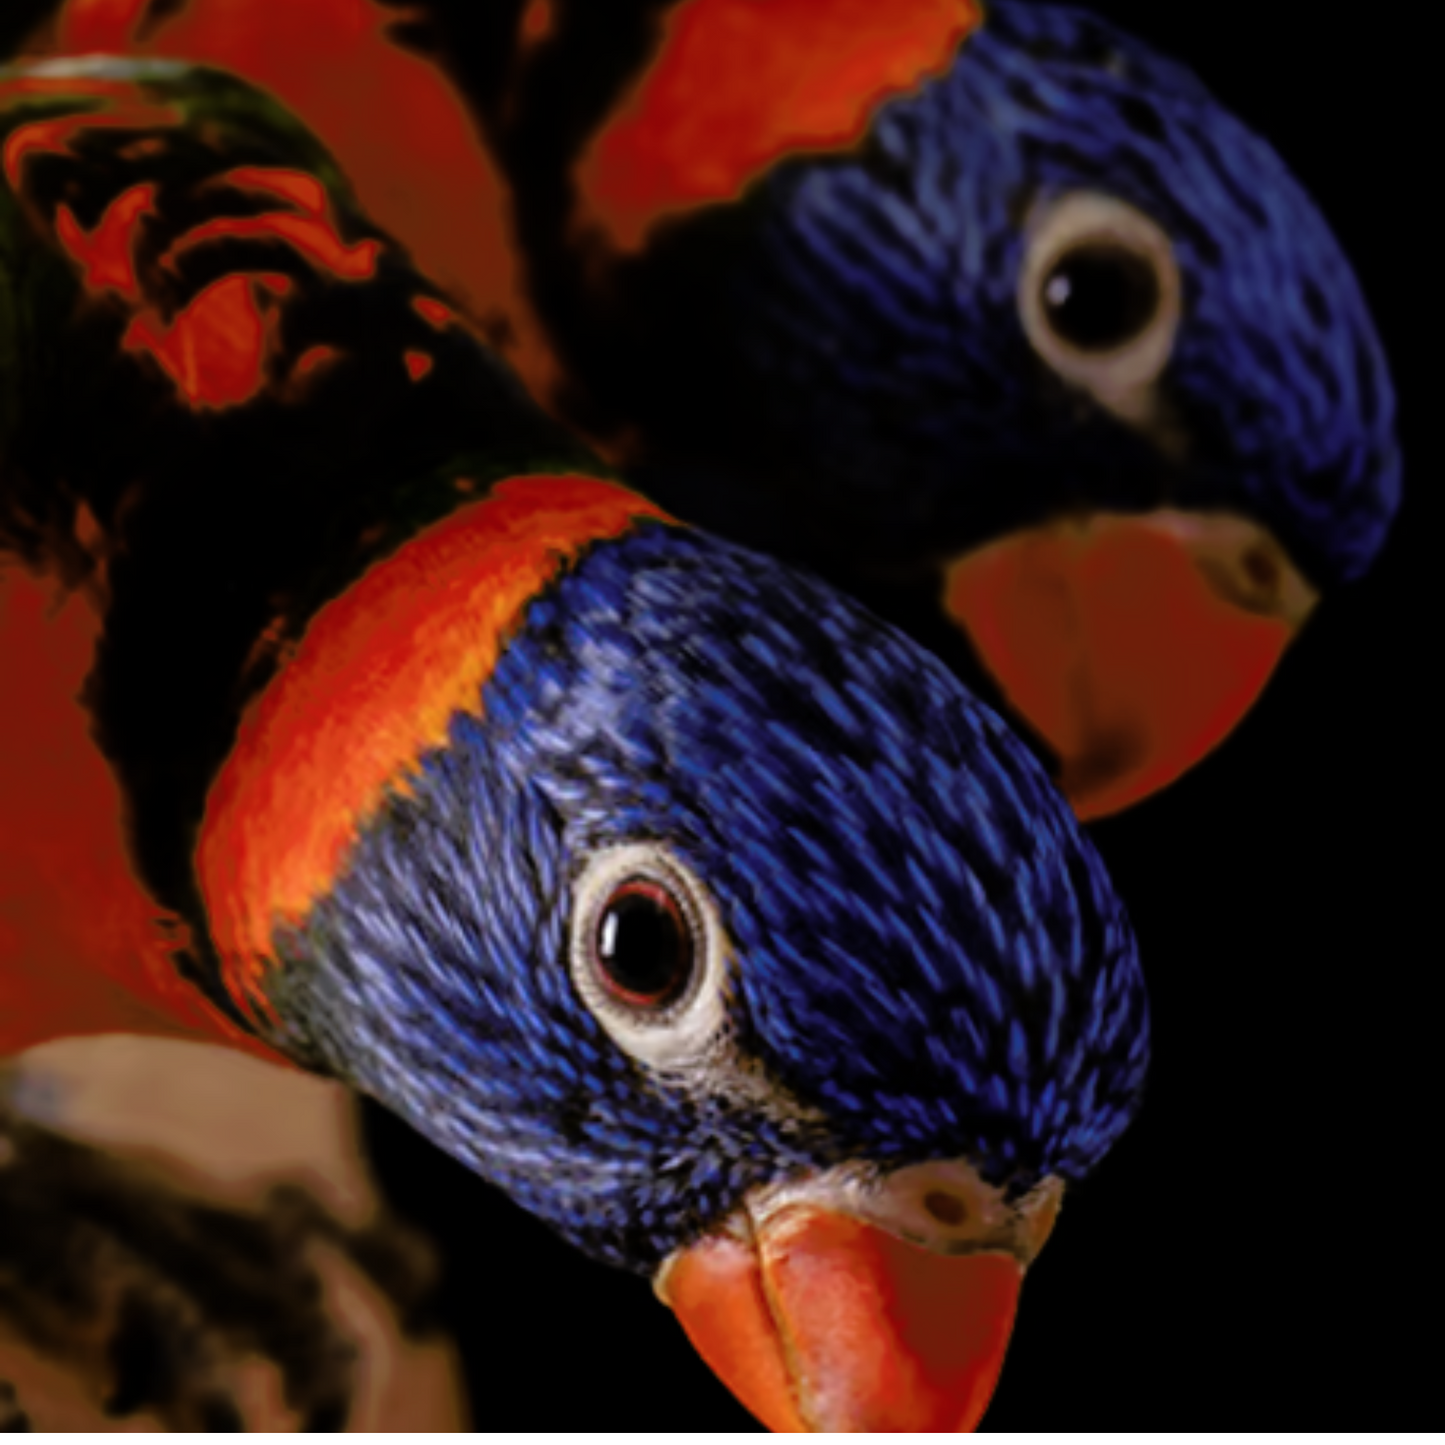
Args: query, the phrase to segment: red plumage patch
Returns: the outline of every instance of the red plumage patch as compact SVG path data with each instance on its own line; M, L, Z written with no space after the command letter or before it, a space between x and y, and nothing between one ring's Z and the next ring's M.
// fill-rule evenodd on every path
M0 711L0 1057L55 1037L122 1032L201 1037L277 1057L236 1028L176 975L171 954L184 935L145 894L128 861L119 785L90 735L90 719L77 699L91 665L99 621L88 596L7 563L0 567L0 678L4 679L5 706Z
M349 247L341 240L328 220L319 217L275 213L245 218L219 218L191 229L176 245L173 254L178 254L211 239L229 237L275 237L285 241L316 265L327 270L338 279L353 281L367 280L374 275L380 246L375 240L366 240ZM314 179L297 172L281 172L288 179L303 181ZM234 181L234 174L225 179Z
M68 206L62 205L57 209L56 234L66 250L83 268L83 284L94 293L112 288L128 300L140 301L141 293L135 271L132 248L137 225L154 211L156 187L151 183L132 187L115 199L107 208L95 230L88 234L84 232Z
M500 310L512 317L512 332L503 348L508 360L542 393L556 376L548 349L519 306L517 264L505 228L505 190L464 103L436 67L392 42L388 30L405 15L369 0L187 0L164 6L145 0L66 0L56 29L55 53L72 55L98 52L160 57L222 67L269 91L315 133L339 159L362 208L379 226L402 240L422 271L464 302L475 318ZM294 191L288 198L306 208L306 198Z
M127 349L149 352L193 406L223 407L245 403L261 389L269 338L273 333L259 307L251 280L243 276L231 276L210 285L168 325L162 322L151 312L142 313L129 327L123 342Z
M263 981L277 920L299 921L334 884L349 847L390 790L403 791L424 752L445 745L454 714L478 711L481 691L527 605L588 544L623 534L642 517L666 518L654 505L614 484L584 477L530 477L512 480L412 539L317 614L293 655L244 720L235 747L211 791L196 857L211 927L233 995L264 1008Z
M589 219L600 224L617 250L637 250L658 218L690 207L733 198L776 161L794 152L842 149L861 139L877 106L946 70L963 40L982 21L978 0L687 0L667 13L664 40L649 70L600 132L579 165L577 178Z
M131 88L123 83L78 78L26 76L3 81L4 90L13 94L55 94L68 99L89 95L107 103L103 109L51 118L21 126L8 137L0 155L10 187L19 191L22 163L32 154L66 154L73 137L86 130L100 128L141 130L179 125L181 116L169 108L138 103Z
M80 281L91 293L116 293L136 310L123 342L128 349L150 353L192 406L220 408L244 403L264 388L268 361L275 350L275 305L290 290L287 280L266 274L229 276L210 285L175 317L166 320L148 301L137 274L136 251L142 225L155 213L156 185L131 186L112 201L93 230L86 233L69 207L61 203L55 211L56 238L80 268ZM170 265L178 255L213 240L234 237L273 237L287 243L316 266L342 281L362 282L374 276L381 245L370 238L348 246L336 231L320 180L294 169L249 167L231 170L223 180L235 188L271 194L295 209L245 217L221 217L191 228L161 260ZM173 126L179 117L167 109L140 104L132 92L82 85L77 88L108 102L101 109L33 122L17 129L5 143L3 161L11 185L19 188L28 156L65 152L75 138L89 130L119 126Z

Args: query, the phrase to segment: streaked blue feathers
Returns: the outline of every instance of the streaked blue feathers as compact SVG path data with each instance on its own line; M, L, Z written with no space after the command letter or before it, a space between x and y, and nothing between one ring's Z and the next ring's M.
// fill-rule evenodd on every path
M854 1158L884 1166L966 1154L993 1180L1021 1191L1050 1173L1075 1178L1094 1164L1136 1108L1147 1052L1146 1005L1131 932L1094 853L1031 756L939 663L823 585L704 535L647 522L624 539L596 546L534 604L471 714L455 718L448 747L428 756L411 797L395 796L361 841L342 880L301 929L281 938L277 1005L299 1048L399 1107L416 1125L594 1256L643 1271L733 1209L749 1186ZM705 882L730 940L732 1038L776 1090L776 1106L672 1086L621 1051L579 998L566 966L571 887L584 860L601 847L660 839Z

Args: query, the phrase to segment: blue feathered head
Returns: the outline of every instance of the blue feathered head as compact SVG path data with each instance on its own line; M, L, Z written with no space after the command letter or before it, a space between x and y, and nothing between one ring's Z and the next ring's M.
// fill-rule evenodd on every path
M808 408L807 396L857 391L868 404L798 421L827 449L822 470L900 491L909 476L964 512L992 477L991 458L1035 494L1006 504L1044 514L1079 496L1132 511L1160 505L1242 512L1270 528L1317 587L1357 577L1376 555L1399 500L1393 392L1380 344L1353 272L1323 218L1272 148L1224 110L1191 74L1103 21L1074 9L996 2L947 77L883 109L861 153L824 164L792 163L767 178L764 268L738 283L766 300L750 344L758 364L787 382L786 405ZM1169 290L1178 286L1178 319L1169 338Z
M659 222L645 249L610 266L608 301L570 299L558 273L539 262L539 298L600 408L645 437L636 475L681 515L745 539L767 530L752 516L793 487L809 499L804 531L851 525L852 545L880 556L954 555L1015 530L1078 510L1140 513L1160 508L1239 514L1267 528L1316 590L1360 576L1378 552L1398 504L1400 471L1390 376L1358 282L1326 222L1271 146L1224 110L1189 71L1079 9L996 0L944 73L879 104L861 139L845 148L802 147L764 170L734 203L702 206ZM751 472L761 493L735 503Z
M1148 1051L1145 999L1131 932L1095 854L1037 765L1001 724L930 656L823 585L705 535L646 520L620 538L596 544L532 601L478 699L365 828L335 885L300 926L282 933L272 1000L299 1051L372 1092L594 1257L644 1272L717 1225L751 1189L858 1160L883 1172L923 1161L963 1158L1013 1198L1045 1179L1081 1176L1120 1134L1136 1105Z

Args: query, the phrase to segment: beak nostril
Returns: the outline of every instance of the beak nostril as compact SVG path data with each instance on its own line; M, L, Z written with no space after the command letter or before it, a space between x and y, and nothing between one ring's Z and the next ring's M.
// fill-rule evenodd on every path
M1279 578L1279 569L1274 559L1262 548L1251 548L1243 560L1243 569L1248 580L1261 590L1272 589L1277 585Z
M940 1223L955 1227L962 1224L968 1218L968 1211L964 1202L956 1196L940 1190L933 1190L926 1194L923 1200L924 1207L931 1216Z

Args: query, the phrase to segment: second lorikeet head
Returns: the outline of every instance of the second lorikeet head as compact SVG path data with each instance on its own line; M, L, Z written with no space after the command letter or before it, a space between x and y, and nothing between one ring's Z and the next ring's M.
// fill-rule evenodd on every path
M848 577L909 576L932 588L1017 712L1058 756L1060 783L1085 816L1115 810L1171 781L1222 739L1248 709L1320 594L1363 575L1380 549L1398 502L1400 471L1390 376L1358 282L1327 223L1272 147L1226 111L1189 71L1084 10L1012 0L915 0L899 6L690 0L657 9L651 42L602 107L566 100L565 80L592 72L580 46L567 68L563 22L524 75L507 144L532 298L551 334L567 383L553 399L678 515Z

